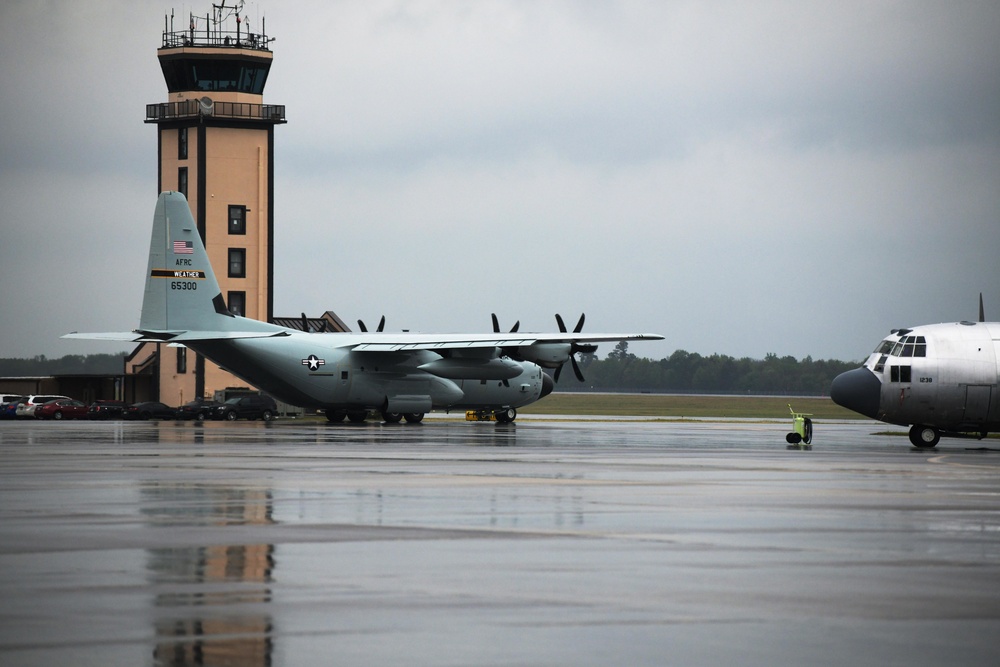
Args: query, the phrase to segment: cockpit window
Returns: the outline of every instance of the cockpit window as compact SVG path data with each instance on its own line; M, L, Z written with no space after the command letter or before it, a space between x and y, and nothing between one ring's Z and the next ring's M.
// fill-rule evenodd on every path
M907 336L894 343L887 340L882 343L876 352L880 354L886 354L896 357L926 357L926 340L924 336Z
M891 350L893 346L893 342L888 340L883 340L875 350L874 352L877 354L888 354Z

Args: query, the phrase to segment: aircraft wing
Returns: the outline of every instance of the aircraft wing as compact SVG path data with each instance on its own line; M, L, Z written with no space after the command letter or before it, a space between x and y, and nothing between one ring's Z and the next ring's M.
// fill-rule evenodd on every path
M572 332L568 333L506 333L470 334L445 334L375 333L367 335L352 335L350 341L345 341L344 346L349 346L356 351L392 352L419 350L468 349L494 347L520 347L543 343L566 344L642 340L662 340L663 336L655 334L643 334L603 333L587 334Z

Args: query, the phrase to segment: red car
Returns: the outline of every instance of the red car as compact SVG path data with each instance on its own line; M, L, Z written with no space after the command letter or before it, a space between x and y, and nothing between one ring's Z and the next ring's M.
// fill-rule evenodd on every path
M82 402L72 399L57 399L36 407L34 414L37 419L71 419L86 418L88 415L88 406Z

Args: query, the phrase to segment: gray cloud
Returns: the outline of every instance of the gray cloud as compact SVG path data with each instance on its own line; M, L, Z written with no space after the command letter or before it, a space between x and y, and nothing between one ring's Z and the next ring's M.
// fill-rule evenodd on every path
M704 353L861 358L890 327L973 317L979 290L985 292L988 313L1000 318L1000 190L1000 10L992 3L874 3L511 2L296 2L260 7L277 42L265 101L287 105L288 123L276 132L276 307L282 314L336 309L347 321L387 314L390 327L448 330L489 327L489 311L533 329L551 328L556 309L569 319L586 310L589 329L663 332L668 341L635 351L663 357L677 347ZM67 344L54 336L70 329L109 330L134 326L155 186L155 129L142 123L144 105L166 99L155 54L163 24L163 11L128 2L12 2L0 7L0 57L23 65L0 72L0 183L6 240L0 248L4 284L39 272L47 309L24 297L4 303L0 355L55 354ZM78 225L98 226L106 243L91 251ZM97 298L55 296L61 283L86 286Z

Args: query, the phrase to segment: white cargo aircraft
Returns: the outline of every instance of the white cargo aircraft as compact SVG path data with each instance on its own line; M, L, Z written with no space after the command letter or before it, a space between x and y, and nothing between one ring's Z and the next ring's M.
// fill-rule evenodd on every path
M942 436L984 438L989 432L1000 430L1000 323L984 321L981 295L979 321L936 324L896 330L883 340L860 368L840 374L832 383L830 395L837 404L874 419L893 424L911 426L908 437L915 447L934 448Z
M500 422L514 421L517 408L533 403L553 391L553 381L542 368L559 370L568 361L581 378L574 355L579 352L594 352L597 342L663 339L655 334L582 334L583 316L573 331L569 333L559 317L560 333L517 333L517 325L510 333L454 334L386 333L308 333L234 315L228 311L185 197L176 191L161 193L155 208L144 296L139 327L131 333L71 334L63 337L177 344L193 349L249 383L292 405L323 409L330 421L362 421L369 410L378 410L387 422L419 421L432 409L493 411Z

